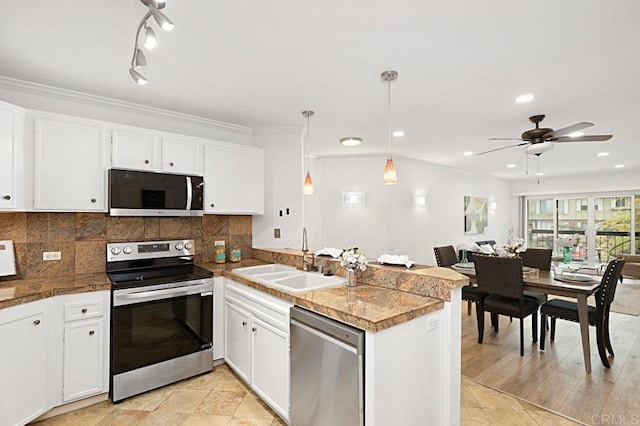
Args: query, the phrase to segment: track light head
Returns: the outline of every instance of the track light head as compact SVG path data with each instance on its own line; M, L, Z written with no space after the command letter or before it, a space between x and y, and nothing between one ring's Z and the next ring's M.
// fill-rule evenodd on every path
M147 61L145 56L142 50L138 48L137 50L136 48L136 53L134 59L134 67L132 68L136 69L147 65Z
M136 71L132 68L131 69L130 67L129 72L131 76L136 83L140 85L144 85L148 83L148 81L143 75Z
M157 44L157 39L155 33L151 27L145 25L144 46L148 49L153 49Z
M170 31L174 29L175 25L164 13L160 12L156 6L152 3L149 3L148 7L152 15L157 23L162 29L166 31Z

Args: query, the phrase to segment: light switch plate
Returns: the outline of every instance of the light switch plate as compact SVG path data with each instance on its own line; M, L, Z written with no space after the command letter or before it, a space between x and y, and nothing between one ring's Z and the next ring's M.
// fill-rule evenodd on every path
M433 316L435 317L428 318L427 323L427 331L431 331L439 327L439 319L437 316Z
M57 260L61 260L61 252L59 251L56 251L52 252L43 252L43 261L50 261Z

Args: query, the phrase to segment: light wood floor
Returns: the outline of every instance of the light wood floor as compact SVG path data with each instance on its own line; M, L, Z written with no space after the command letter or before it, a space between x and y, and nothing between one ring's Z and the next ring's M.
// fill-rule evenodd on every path
M627 422L618 424L640 424L640 317L613 313L610 318L610 331L615 357L610 357L611 369L604 368L599 358L595 341L595 329L590 327L592 373L586 375L583 364L579 324L558 320L555 341L551 343L548 339L545 351L540 351L538 344L531 343L531 326L530 319L525 320L525 353L523 357L519 357L519 324L516 318L511 324L508 318L500 317L500 332L494 333L490 328L488 314L485 321L484 344L477 344L477 329L475 309L469 317L464 308L462 316L462 375L486 386L505 392L587 424L603 424L604 415L617 416Z

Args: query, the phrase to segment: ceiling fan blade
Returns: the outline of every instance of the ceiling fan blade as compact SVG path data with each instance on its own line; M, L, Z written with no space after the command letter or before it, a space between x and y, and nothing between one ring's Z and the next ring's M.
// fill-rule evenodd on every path
M519 138L490 138L487 140L510 140L519 141L523 139Z
M590 127L594 125L593 123L585 122L581 122L570 126L566 127L544 134L542 138L546 140L550 138L562 136Z
M614 135L586 135L579 137L571 137L567 136L552 138L548 141L559 142L598 142L607 141L611 139Z
M531 143L529 142L524 142L517 144L503 147L490 150L479 153L476 155L482 155L493 152L510 148L515 147L521 146L528 145Z

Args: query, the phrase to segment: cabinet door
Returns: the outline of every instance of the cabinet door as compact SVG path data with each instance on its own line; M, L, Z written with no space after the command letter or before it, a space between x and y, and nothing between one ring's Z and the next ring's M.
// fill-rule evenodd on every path
M17 195L17 172L15 160L17 153L17 145L20 141L22 136L22 129L24 117L24 112L16 107L0 102L0 208L15 208Z
M254 317L251 330L252 349L251 366L253 387L257 394L265 400L284 417L288 419L289 395L289 338L287 334L276 328Z
M167 138L163 138L163 160L162 167L163 171L171 173L194 175L202 176L201 155L202 144L194 142L180 140Z
M219 214L263 214L264 185L263 168L263 150L259 148L242 146L233 147L229 146L220 147L206 146L205 151L205 212Z
M248 384L250 381L250 316L247 312L227 301L225 305L225 360Z
M43 119L36 119L34 208L53 211L107 211L105 183L106 131L100 128L79 124Z
M25 305L13 308L9 308L4 312L0 312L0 341L2 345L0 352L0 423L4 425L13 425L24 424L42 414L46 409L46 394L45 365L47 353L45 348L44 309L30 309Z
M64 330L64 385L63 398L65 402L99 393L103 390L103 364L104 343L103 318L97 320L76 322L66 324Z
M138 134L119 131L114 131L112 135L112 166L118 168L132 169L146 171L151 171L156 170L155 155L156 150L159 144L159 138L153 135Z

